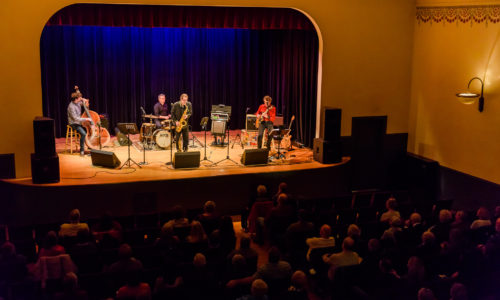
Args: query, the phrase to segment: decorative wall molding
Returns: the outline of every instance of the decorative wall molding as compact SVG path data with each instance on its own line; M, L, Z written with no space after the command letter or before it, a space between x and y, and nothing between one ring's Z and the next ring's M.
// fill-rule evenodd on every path
M479 6L451 6L429 7L417 7L416 12L416 17L419 22L434 22L438 23L445 22L452 23L456 22L469 23L486 23L490 22L495 23L500 22L500 5L483 5Z

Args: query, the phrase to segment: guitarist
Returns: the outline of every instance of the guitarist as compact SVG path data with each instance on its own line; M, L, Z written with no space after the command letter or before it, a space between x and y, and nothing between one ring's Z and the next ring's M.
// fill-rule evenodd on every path
M272 99L270 96L266 95L263 99L263 104L260 105L256 113L258 126L258 149L262 148L262 143L264 131L267 127L267 149L270 150L270 144L271 146L270 138L270 134L273 128L273 123L275 119L276 113L276 108L271 105Z
M67 110L68 124L76 131L80 134L80 155L84 157L84 149L86 134L87 134L86 129L82 126L82 122L87 121L91 121L91 118L82 118L82 105L89 106L89 101L83 98L79 90L77 90L71 94L71 101L68 106Z

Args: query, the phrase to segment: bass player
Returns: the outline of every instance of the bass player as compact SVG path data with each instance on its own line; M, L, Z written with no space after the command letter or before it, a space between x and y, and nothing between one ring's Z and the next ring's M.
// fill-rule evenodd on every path
M263 104L260 105L257 112L256 112L258 128L258 149L262 148L262 142L265 129L267 129L267 149L270 150L271 143L270 142L270 134L273 128L273 123L275 119L276 113L276 109L272 104L271 106L272 99L269 95L263 96Z
M87 121L91 121L91 118L85 118L81 117L82 115L82 105L89 106L89 100L83 98L80 92L77 87L75 87L76 91L71 94L71 101L68 106L67 111L68 124L76 131L80 134L80 155L84 156L85 139L87 134L86 129L82 126L82 122Z

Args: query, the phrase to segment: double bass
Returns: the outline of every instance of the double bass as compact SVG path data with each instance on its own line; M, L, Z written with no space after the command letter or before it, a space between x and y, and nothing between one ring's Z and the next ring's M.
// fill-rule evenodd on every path
M87 147L91 149L99 149L103 146L107 145L110 141L110 135L107 129L101 127L101 124L99 114L94 111L88 109L88 108L85 102L83 106L85 110L81 117L84 118L90 118L92 121L86 121L82 122L82 126L86 129L87 133L85 140ZM75 91L81 94L77 86L75 86Z

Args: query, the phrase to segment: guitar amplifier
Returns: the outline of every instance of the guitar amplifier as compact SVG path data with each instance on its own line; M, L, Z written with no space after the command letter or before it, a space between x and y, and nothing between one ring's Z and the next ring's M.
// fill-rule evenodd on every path
M225 121L216 121L212 120L211 129L211 133L214 135L219 135L224 136L225 134L226 126L227 122Z
M256 131L259 129L256 126L257 116L253 114L247 114L246 117L246 127L245 127L247 132Z

